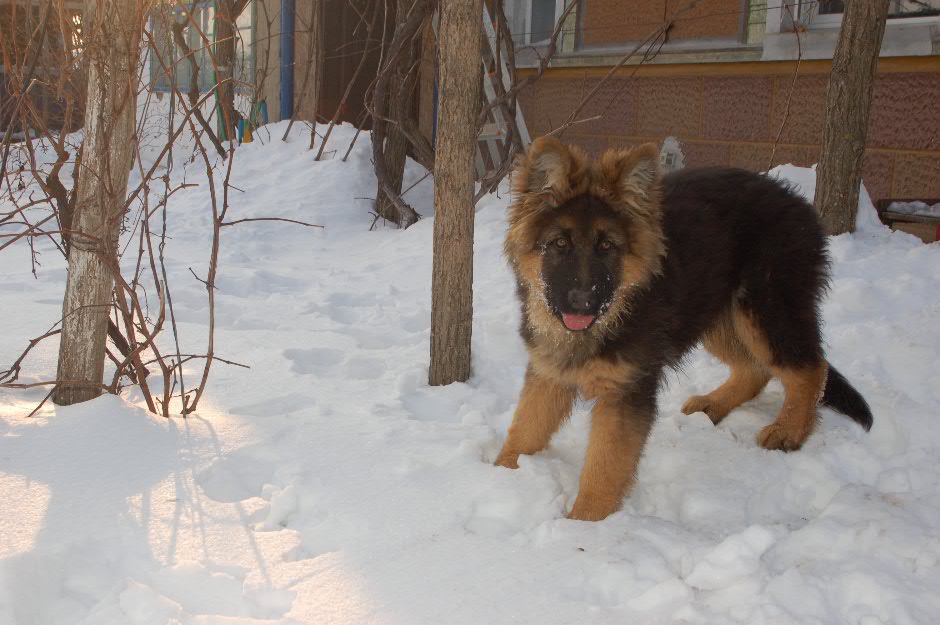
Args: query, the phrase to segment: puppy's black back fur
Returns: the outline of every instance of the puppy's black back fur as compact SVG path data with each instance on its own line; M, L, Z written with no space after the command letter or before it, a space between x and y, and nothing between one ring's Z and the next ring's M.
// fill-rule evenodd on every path
M663 179L663 224L666 252L661 273L632 301L631 312L621 331L609 340L604 351L623 353L657 335L655 351L663 355L655 360L673 366L734 303L779 327L784 336L774 342L780 364L791 365L820 356L817 304L826 282L827 260L824 237L812 207L776 181L741 169L705 168L676 172ZM794 321L801 326L796 332L786 330ZM647 338L638 341L634 332L642 332ZM796 345L785 338L795 334Z
M716 167L684 170L663 177L663 228L666 252L661 271L633 301L630 314L620 330L606 341L601 353L624 357L649 372L662 366L676 366L687 351L734 306L754 318L763 331L772 353L771 365L783 368L802 368L823 362L819 304L828 284L828 259L825 236L813 207L786 185L765 175L739 169ZM834 368L822 401L869 428L872 417L864 400Z

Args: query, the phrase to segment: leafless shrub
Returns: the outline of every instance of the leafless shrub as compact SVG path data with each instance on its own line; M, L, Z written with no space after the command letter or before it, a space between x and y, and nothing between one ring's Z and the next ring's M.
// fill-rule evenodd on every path
M237 150L233 141L235 106L217 104L233 92L237 76L219 69L218 51L232 49L216 41L202 28L205 20L196 3L179 0L174 4L144 2L149 14L139 16L143 29L137 65L137 123L135 127L132 181L119 215L120 245L101 245L100 259L112 274L114 287L109 308L107 355L111 363L107 380L91 385L99 392L118 393L129 384L138 386L149 410L167 417L196 410L204 394L214 362L246 366L219 356L215 333L215 296L223 228L251 222L278 220L309 226L313 224L273 217L239 217L231 214L232 172ZM73 132L81 126L84 97L86 45L83 16L68 0L50 0L39 5L31 0L17 0L13 4L21 17L16 36L0 38L9 97L3 108L2 170L0 174L0 252L14 245L29 245L35 275L41 262L39 241L68 258L72 239L93 236L75 229L75 213L83 134ZM202 349L184 349L177 326L171 281L182 279L167 272L169 217L167 207L175 194L198 185L209 194L212 229L205 276L191 275L207 289L206 343ZM20 379L32 350L43 341L59 335L62 320L30 342L10 366L0 372L0 388L87 384L77 380ZM202 360L201 371L190 380L184 373L184 364ZM211 127L221 113L225 119L222 134ZM268 67L256 68L255 81L266 79ZM232 20L242 2L227 2ZM249 92L243 98L252 110L258 98ZM188 80L180 84L183 64L188 68ZM191 171L198 162L203 173L194 177ZM234 38L235 27L219 30ZM253 86L244 81L238 86L250 92ZM214 82L203 74L213 69Z

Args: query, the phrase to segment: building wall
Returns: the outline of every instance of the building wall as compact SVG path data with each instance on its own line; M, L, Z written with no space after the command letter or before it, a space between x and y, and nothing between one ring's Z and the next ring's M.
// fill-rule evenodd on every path
M256 0L254 4L255 44L255 69L256 77L255 82L258 87L258 101L265 101L270 122L279 121L280 99L280 79L279 75L280 61L280 52L279 39L281 30L280 23L280 0Z
M258 100L265 100L270 122L280 121L280 57L281 23L281 0L256 0L254 4L255 44L255 82L258 87ZM317 112L317 63L314 58L317 53L313 37L317 30L316 23L315 2L311 0L296 1L294 43L294 118L308 121L313 120Z
M591 0L580 4L581 16L582 45L586 48L616 46L629 42L638 42L643 40L666 19L671 16L685 4L687 0L647 0L628 2L621 0ZM670 32L670 39L674 41L699 38L720 39L742 39L744 31L745 0L709 0L681 13Z
M386 9L381 0L369 0L362 6L353 6L346 0L299 0L295 3L294 38L294 119L311 121L315 118L322 123L329 121L336 111L340 111L338 122L361 123L365 128L370 126L363 101L377 73L381 51L376 44L381 38L383 29L382 18L387 20L384 31L388 37L394 28L394 13ZM255 49L260 97L267 101L270 121L280 121L280 41L281 37L280 0L256 0L255 26L257 43ZM371 17L376 9L378 17L370 40L366 41L366 29L360 14ZM366 60L355 81L352 80L365 50Z
M824 119L830 61L803 61L794 85L795 62L694 63L642 66L631 79L629 67L606 84L578 118L599 118L569 127L561 137L595 154L610 148L628 147L674 135L681 143L687 165L729 165L760 171L784 162L807 166L818 162ZM864 181L873 198L940 198L940 77L940 56L882 58L875 89L864 167ZM608 68L590 67L549 70L521 99L526 121L534 137L558 128Z

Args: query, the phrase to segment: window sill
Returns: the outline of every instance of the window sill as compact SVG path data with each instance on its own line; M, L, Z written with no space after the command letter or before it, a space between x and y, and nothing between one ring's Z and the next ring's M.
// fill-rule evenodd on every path
M887 29L909 26L936 25L940 24L940 16L920 16L903 18L889 18L886 25ZM810 30L829 30L833 29L838 30L841 26L842 19L841 15L832 15L828 16L817 17L806 26Z
M753 61L760 60L762 49L760 45L748 45L729 39L697 40L681 41L665 45L654 58L645 64L707 63ZM558 51L548 67L592 67L617 65L628 52L633 49L635 43L612 47L597 47L565 52ZM516 65L520 68L534 68L538 66L539 58L535 50L519 47L516 51ZM638 65L643 57L643 50L639 50L628 62L626 66Z
M798 47L795 32L766 33L764 41L764 48L761 60L771 61L784 60L796 60L801 46L803 59L832 59L838 38L841 22L825 22L812 25L807 29L799 34L800 43ZM934 16L894 19L887 22L885 33L880 53L880 57L907 56L925 56L940 53L940 18Z

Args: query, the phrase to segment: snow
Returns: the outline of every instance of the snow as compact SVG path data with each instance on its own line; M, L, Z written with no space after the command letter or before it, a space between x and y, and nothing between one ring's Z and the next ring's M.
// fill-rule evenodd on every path
M940 217L940 202L930 205L921 201L913 201L909 202L893 202L889 205L888 210L893 212L917 215Z
M526 365L512 280L501 254L507 195L485 197L478 209L475 230L473 376L468 383L435 388L426 385L430 319L431 217L404 232L380 226L370 232L369 195L373 192L367 136L361 136L348 162L313 162L306 129L295 126L287 144L280 123L255 135L259 141L239 147L234 164L232 218L274 216L321 223L323 230L269 222L244 223L223 231L217 307L217 354L251 366L250 370L217 364L199 413L166 421L145 412L135 391L24 418L45 391L0 391L0 624L162 625L508 623L933 624L940 610L940 313L940 247L869 224L858 233L831 238L834 281L823 307L829 358L868 398L876 419L870 434L828 409L802 451L787 454L759 449L754 436L777 412L783 397L778 382L714 428L703 414L683 416L679 409L687 396L709 391L727 375L724 366L698 350L662 391L659 416L640 467L638 485L621 512L598 524L568 521L588 433L588 406L582 403L546 452L521 459L517 472L492 466L511 419ZM60 317L65 269L47 245L35 280L24 245L3 251L0 312L5 320L0 360L4 366ZM205 288L188 272L205 275L210 233L205 185L180 191L169 205L168 270L184 343L198 349L205 337ZM26 363L26 381L54 376L57 344L46 340ZM432 185L425 179L407 197L422 213L431 213ZM776 173L811 189L812 170L786 167ZM353 132L340 126L331 141L344 150ZM184 174L198 183L202 166L196 161ZM405 185L425 174L411 163Z
M767 173L771 176L786 181L799 193L811 203L814 201L816 184L816 164L809 168L801 167L790 164L785 164L774 167ZM877 211L863 180L861 184L856 220L856 231L862 233L877 233L885 228L878 216Z

